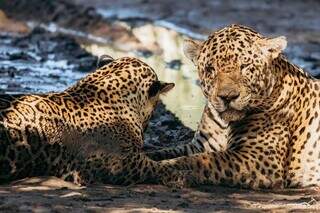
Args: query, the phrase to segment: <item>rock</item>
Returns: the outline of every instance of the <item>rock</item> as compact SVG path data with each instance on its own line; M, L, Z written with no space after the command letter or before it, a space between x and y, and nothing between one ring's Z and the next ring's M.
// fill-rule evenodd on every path
M147 49L137 49L139 50L135 51L136 55L142 57L147 58L151 57L154 53L151 51Z
M182 63L180 59L174 59L176 60L171 60L171 61L166 63L166 67L167 67L174 70L180 70L181 68Z
M0 11L0 33L1 31L3 32L20 33L28 33L29 31L29 27L28 29L27 25L22 22L21 22L8 18L5 13L1 10Z

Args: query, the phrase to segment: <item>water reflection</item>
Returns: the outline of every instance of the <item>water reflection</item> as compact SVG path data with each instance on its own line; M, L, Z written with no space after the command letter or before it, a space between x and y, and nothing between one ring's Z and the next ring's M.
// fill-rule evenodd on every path
M93 54L99 56L99 55L108 54L114 57L114 58L126 56L131 56L138 57L145 62L154 68L161 80L176 83L176 87L172 91L162 98L168 109L175 113L182 121L186 125L194 129L197 127L205 101L199 86L196 85L197 74L193 65L183 54L182 49L183 37L174 31L162 27L150 25L145 25L133 29L133 32L140 40L144 44L152 49L159 47L158 53L149 57L145 57L133 52L124 52L113 48L108 45L94 44L83 44L83 47Z

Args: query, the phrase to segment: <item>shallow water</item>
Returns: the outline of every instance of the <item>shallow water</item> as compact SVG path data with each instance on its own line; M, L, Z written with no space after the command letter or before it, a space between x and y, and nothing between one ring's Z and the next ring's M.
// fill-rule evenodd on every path
M205 100L199 87L197 84L197 74L193 65L183 54L182 45L184 37L172 30L167 29L163 27L150 25L147 24L136 28L134 32L139 32L147 37L139 39L148 39L143 43L157 44L161 49L161 54L153 54L145 56L140 52L126 52L115 49L109 45L93 44L83 44L83 47L94 55L99 56L104 54L108 54L115 58L126 56L133 56L139 58L154 68L160 79L161 80L175 83L176 87L162 98L162 99L168 109L177 115L185 125L194 129L197 127L205 102Z

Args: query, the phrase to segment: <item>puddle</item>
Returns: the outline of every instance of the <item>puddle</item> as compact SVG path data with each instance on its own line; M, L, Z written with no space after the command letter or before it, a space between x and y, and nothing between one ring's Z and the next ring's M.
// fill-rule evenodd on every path
M114 57L133 56L139 58L154 68L160 79L165 81L172 82L176 84L175 88L165 96L162 99L167 108L179 117L185 125L193 129L197 127L205 102L201 91L197 83L197 74L193 65L183 54L182 47L184 37L172 30L163 27L147 24L140 27L134 28L133 32L136 37L146 45L152 45L156 43L161 49L161 54L153 54L145 58L141 52L124 52L111 47L110 45L94 44L83 44L82 46L88 51L97 56L108 54Z

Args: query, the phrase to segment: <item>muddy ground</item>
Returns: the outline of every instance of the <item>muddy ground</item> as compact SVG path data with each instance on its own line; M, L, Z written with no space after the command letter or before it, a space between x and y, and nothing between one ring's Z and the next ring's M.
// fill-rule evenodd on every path
M250 25L268 34L285 34L293 44L287 54L300 65L308 68L314 76L319 76L320 58L320 36L319 16L317 12L320 4L316 1L261 1L261 4L246 0L247 6L236 1L228 1L224 4L220 1L189 1L188 5L180 1L171 1L167 0L152 4L147 0L119 1L105 1L95 0L89 1L75 0L71 1L29 0L1 0L0 7L11 18L19 21L8 20L0 13L0 93L36 93L62 90L95 68L96 58L80 47L79 42L107 42L122 50L142 52L146 57L150 54L156 54L155 48L146 47L132 32L130 28L118 22L119 18L132 26L146 22L158 24L174 24L174 28L202 39L210 30L238 20L237 22ZM107 185L92 186L81 188L51 177L31 178L0 187L0 212L144 212L193 212L234 211L318 211L320 207L320 196L317 189L270 191L253 191L235 188L208 186L189 189L173 190L163 186L151 185L140 185L129 187L122 187ZM181 123L164 105L160 105L152 119L146 134L146 144L150 146L172 146L189 141L192 137L193 131ZM36 24L52 22L67 29L72 29L83 33L70 36L64 34L48 32L42 28L33 28ZM34 21L30 26L26 21ZM304 13L298 13L303 9Z

